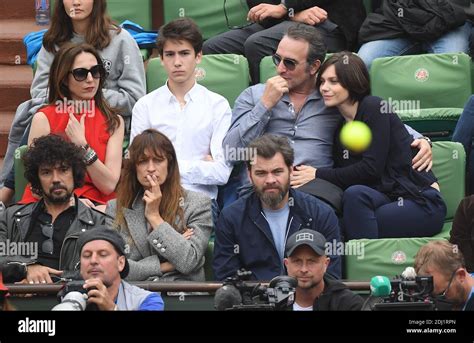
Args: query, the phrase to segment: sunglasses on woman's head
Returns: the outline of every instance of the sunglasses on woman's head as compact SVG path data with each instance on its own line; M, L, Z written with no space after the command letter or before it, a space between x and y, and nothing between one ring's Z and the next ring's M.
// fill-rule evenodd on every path
M70 72L73 76L76 81L83 81L87 79L89 73L91 73L92 77L96 79L104 78L105 74L105 70L103 66L99 64L98 64L89 69L83 68L78 68L74 69Z
M294 70L299 62L296 61L292 59L284 58L283 58L279 55L275 53L272 57L273 63L277 66L283 61L284 67L291 71L293 71Z

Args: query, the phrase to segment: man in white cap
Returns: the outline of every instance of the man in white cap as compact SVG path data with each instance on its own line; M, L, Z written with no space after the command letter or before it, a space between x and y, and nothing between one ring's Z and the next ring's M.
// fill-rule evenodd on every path
M304 229L296 232L288 238L286 246L284 262L288 275L296 278L298 282L293 310L298 311L333 311L337 310L354 311L360 310L363 304L363 299L358 295L349 290L344 284L333 278L330 274L326 274L326 270L329 264L330 258L325 255L326 239L322 234L314 230Z

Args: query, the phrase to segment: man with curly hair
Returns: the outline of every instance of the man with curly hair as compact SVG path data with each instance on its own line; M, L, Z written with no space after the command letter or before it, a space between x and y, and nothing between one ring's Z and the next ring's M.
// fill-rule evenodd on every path
M84 160L84 150L56 135L48 135L36 139L30 147L24 156L25 176L31 184L33 192L41 198L40 202L23 205L13 205L1 211L0 216L0 249L5 253L0 253L0 265L3 265L3 274L5 282L21 281L31 283L51 283L55 276L72 276L79 261L79 251L77 247L77 241L82 233L106 222L103 214L84 205L73 193L75 188L82 186L86 172L86 166Z

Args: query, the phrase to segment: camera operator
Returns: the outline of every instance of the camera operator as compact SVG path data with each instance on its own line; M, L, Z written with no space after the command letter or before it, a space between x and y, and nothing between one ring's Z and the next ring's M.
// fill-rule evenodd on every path
M287 242L285 254L287 256L284 260L288 275L296 278L298 282L293 310L298 311L336 311L340 310L353 311L357 311L361 309L364 300L358 295L349 290L345 285L334 279L331 275L326 273L330 258L325 255L326 240L324 236L318 232L313 230L303 229L290 236Z
M416 256L414 265L417 275L424 275L433 276L434 288L434 295L438 301L446 302L451 304L453 310L474 311L474 279L472 275L467 272L465 265L464 258L460 250L456 246L446 241L439 241L432 241L421 247Z
M119 233L115 230L109 229L106 227L99 227L99 228L87 231L80 236L78 243L80 254L80 272L83 279L86 280L83 287L88 291L88 305L95 304L99 310L146 310L159 311L164 309L164 304L161 296L157 293L151 292L132 285L122 280L128 275L129 269L129 265L125 255L125 242Z

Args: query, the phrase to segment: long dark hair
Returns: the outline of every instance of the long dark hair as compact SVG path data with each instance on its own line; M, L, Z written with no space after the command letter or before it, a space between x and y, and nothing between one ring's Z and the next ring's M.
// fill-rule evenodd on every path
M107 5L106 0L94 0L92 11L90 15L90 20L85 37L85 42L99 50L103 49L109 45L111 41L109 30L115 30L119 33L122 29L113 22L107 13ZM48 52L54 53L56 49L55 46L60 47L71 40L73 36L73 28L72 21L66 11L62 0L56 0L50 28L44 35L43 44L45 48Z
M139 182L137 176L136 169L139 162L145 155L145 151L158 157L166 158L168 163L167 174L166 180L161 187L162 197L160 205L160 213L164 221L171 225L179 232L183 231L184 219L182 202L184 198L184 190L181 185L178 163L175 151L171 141L165 135L158 131L153 129L147 129L135 137L129 148L128 159L124 159L124 164L117 191L117 209L115 222L116 226L126 227L124 216L123 209L131 207L136 196L143 191L143 187ZM181 227L176 227L177 218L181 219Z
M65 99L71 99L69 88L66 81L70 73L76 57L83 52L89 53L95 56L98 64L102 65L102 60L96 49L89 44L81 43L80 44L66 43L56 54L50 69L48 85L49 89L49 96L48 100L49 104L54 104ZM95 104L105 116L108 130L111 134L120 126L120 120L117 111L109 105L104 96L102 91L107 77L103 76L100 80L98 89L94 97Z

